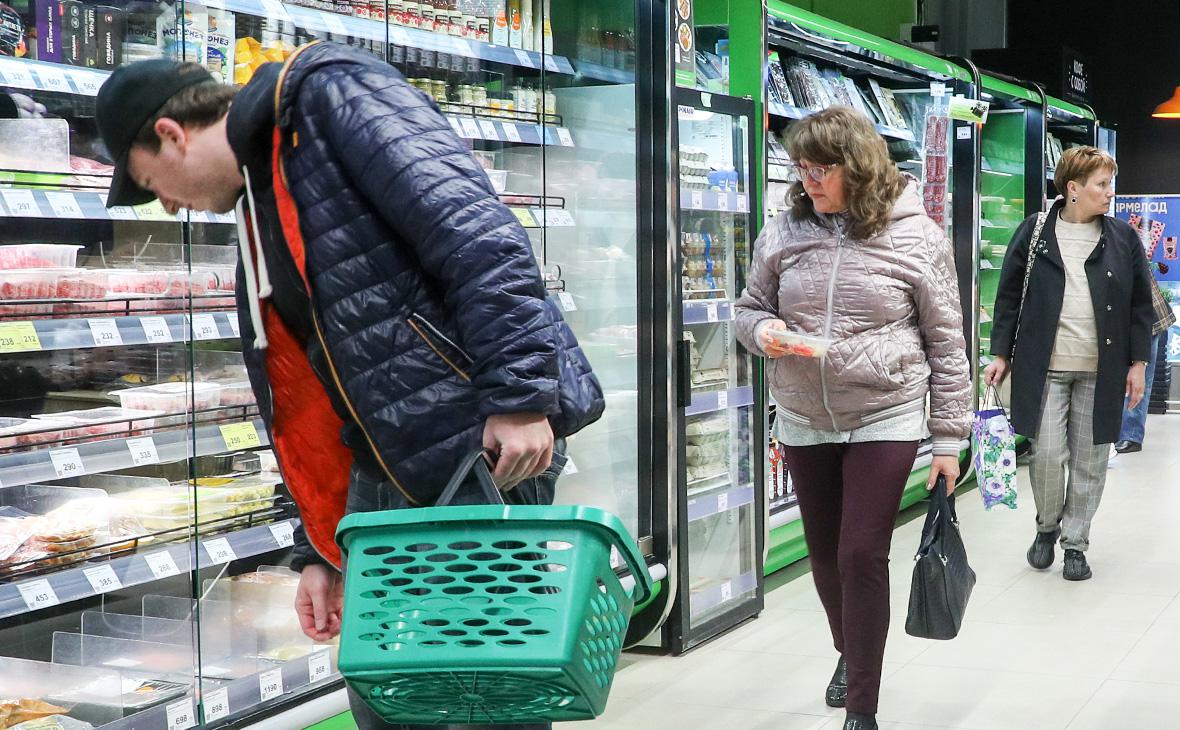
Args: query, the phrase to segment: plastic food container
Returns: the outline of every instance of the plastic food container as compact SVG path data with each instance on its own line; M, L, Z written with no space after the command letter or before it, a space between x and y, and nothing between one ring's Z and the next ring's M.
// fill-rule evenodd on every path
M55 244L21 244L0 246L0 269L5 270L39 268L72 268L76 266L77 255L82 246Z
M13 271L0 271L0 299L7 300L50 299L57 297L60 272L55 270L43 269L24 269Z
M507 188L508 171L491 169L486 171L491 181L494 191L498 194L504 193Z
M109 272L108 286L110 294L150 296L186 296L190 294L204 294L207 290L204 282L194 283L189 271L149 270L113 270Z
M248 502L267 499L273 497L279 480L275 475L252 475L247 477L235 478L201 478L196 481L197 487L220 491L226 501L231 503Z
M69 421L48 418L42 419L0 418L0 449L28 446L67 439L76 437L77 433Z
M35 414L32 419L43 420L47 419L69 421L74 425L78 436L92 436L151 428L156 425L155 417L162 414L158 411L148 411L132 410L116 407L99 408L48 414Z
M193 268L192 277L194 284L208 292L220 291L229 292L235 291L236 285L236 267L232 265L209 265Z
M245 380L226 383L221 384L220 406L243 406L255 403L255 396L250 381Z
M768 330L768 334L776 341L788 348L788 354L806 357L819 358L824 357L834 340L827 338L804 335L788 331L774 330Z
M111 392L110 394L119 398L121 407L125 409L141 411L154 411L162 413L182 413L188 411L191 402L193 409L200 411L219 407L221 386L214 383L195 382L197 383L170 383L132 388Z
M138 516L142 522L145 518L172 517L191 518L195 506L198 513L203 515L207 510L225 512L228 508L223 489L169 485L165 486L140 488L111 496L120 502L128 514Z
M107 271L99 269L92 270L79 269L60 274L57 285L57 296L64 299L77 300L91 300L104 299L107 295L109 275Z

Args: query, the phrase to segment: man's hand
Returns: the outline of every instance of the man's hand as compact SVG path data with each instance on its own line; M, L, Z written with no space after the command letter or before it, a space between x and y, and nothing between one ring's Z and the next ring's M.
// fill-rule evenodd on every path
M540 475L551 463L554 436L546 415L531 413L511 414L497 414L489 417L485 425L483 446L498 455L493 476L496 483L502 491L510 490L523 480Z
M998 386L1002 383L1009 373L1009 364L1006 357L1000 356L996 356L992 363L987 366L984 375L986 384L994 386Z
M1128 372L1126 384L1126 396L1130 399L1128 408L1133 409L1137 407L1143 399L1145 392L1145 379L1146 363L1140 362L1132 364Z
M954 493L960 470L958 458L953 456L934 456L931 467L927 487L928 491L933 489L939 476L943 474L946 478L947 492L948 497Z
M328 566L317 564L310 564L303 569L297 589L295 607L301 627L306 636L315 641L327 641L340 634L343 603L343 579L340 573Z

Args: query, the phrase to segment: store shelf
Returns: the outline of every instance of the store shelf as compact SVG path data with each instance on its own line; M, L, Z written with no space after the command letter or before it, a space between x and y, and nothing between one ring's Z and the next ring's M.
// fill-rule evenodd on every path
M694 325L727 322L733 321L735 317L732 302L726 299L701 299L697 300L686 300L683 304L683 325Z
M111 73L107 71L0 56L0 85L18 89L76 94L95 96L101 86Z
M575 227L576 223L571 214L567 211L559 209L535 207L528 208L513 206L509 207L524 228L540 228Z
M771 102L768 106L770 116L795 120L801 120L815 113L811 110ZM916 140L914 133L907 129L902 129L876 124L875 126L879 134L885 137L895 139L912 142Z
M185 730L199 725L203 727L233 715L239 715L264 705L275 704L286 696L313 686L320 686L340 677L332 669L329 648L325 647L306 656L290 660L264 671L225 683L215 689L208 686L201 699L204 723L197 723L197 699L191 694L181 699L156 706L101 726L102 730Z
M788 509L793 506L797 505L797 498L793 495L789 495L778 499L770 501L769 508L772 513L782 510Z
M574 71L579 76L621 84L630 84L635 82L635 72L583 61L575 61Z
M706 190L680 190L680 206L682 210L740 213L749 213L748 196L741 193Z
M7 353L87 349L98 347L188 342L190 330L189 317L184 313L152 316L100 317L4 322L0 323L0 352ZM197 340L231 339L240 336L237 312L208 312L193 314L193 326ZM31 331L37 335L32 338L23 335ZM111 301L113 307L119 302Z
M690 498L687 507L689 522L697 521L739 508L753 503L755 494L753 486L749 485L706 496Z
M693 616L697 616L710 612L724 604L731 602L737 597L753 592L757 589L757 577L755 573L747 572L728 580L722 581L701 590L692 592L690 596L690 611Z
M188 572L193 568L192 551L196 543L188 542L160 546L121 557L78 564L44 576L0 584L0 619L92 597ZM224 563L234 559L251 557L292 546L292 532L299 523L295 518L197 540L202 544L196 555L196 566L203 568Z
M269 444L268 435L261 419L251 419L244 422L201 425L194 429L182 428L157 432L152 435L105 439L74 445L0 454L0 488L110 472L147 464L175 462L194 456L223 454Z
M4 214L9 217L81 220L111 220L210 223L232 224L236 222L234 213L220 214L182 210L176 215L168 214L158 200L138 207L117 207L109 209L105 206L107 191L79 191L14 188L0 189L0 199L3 203Z
M574 147L575 143L569 130L564 127L508 121L472 116L449 114L445 115L456 134L462 138L469 139L518 144L569 147Z
M739 407L750 406L754 401L752 386L745 386L734 389L693 394L691 405L685 408L685 416L692 416Z

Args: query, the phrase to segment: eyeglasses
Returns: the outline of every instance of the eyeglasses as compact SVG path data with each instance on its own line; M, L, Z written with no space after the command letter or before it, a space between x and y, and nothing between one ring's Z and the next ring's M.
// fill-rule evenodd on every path
M823 181L832 169L841 166L842 163L838 163L826 165L805 165L793 162L792 167L801 181L805 177L809 178L814 182L818 183Z

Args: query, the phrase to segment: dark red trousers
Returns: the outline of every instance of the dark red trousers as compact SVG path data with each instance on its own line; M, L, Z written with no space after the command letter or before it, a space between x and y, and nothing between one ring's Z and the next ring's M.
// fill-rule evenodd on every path
M785 460L797 495L816 588L827 615L836 650L844 656L848 666L849 686L846 709L851 712L876 714L885 646L890 619L889 588L889 549L900 500L914 463L918 442L871 442L785 448Z

